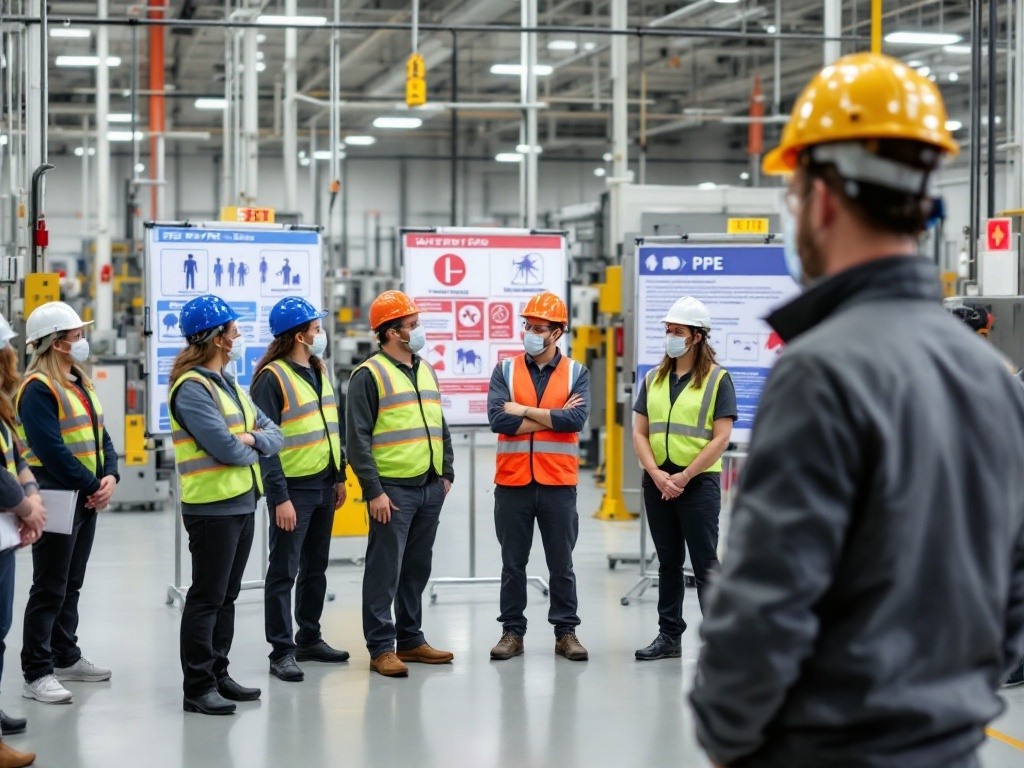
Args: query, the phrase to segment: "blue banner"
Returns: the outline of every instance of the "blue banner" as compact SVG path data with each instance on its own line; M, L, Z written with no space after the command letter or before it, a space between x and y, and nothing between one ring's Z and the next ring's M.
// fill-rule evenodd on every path
M190 227L154 227L156 242L247 244L272 244L311 245L318 243L318 233L311 231L274 230L270 231L205 229Z
M782 246L752 245L748 246L690 245L671 247L656 245L642 245L638 252L639 275L643 276L704 275L711 276L760 275L783 276L788 275Z

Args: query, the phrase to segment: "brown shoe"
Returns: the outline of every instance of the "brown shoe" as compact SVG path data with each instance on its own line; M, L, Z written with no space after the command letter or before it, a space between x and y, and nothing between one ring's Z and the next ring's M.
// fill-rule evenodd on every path
M408 675L408 668L398 657L394 652L388 651L370 660L370 669L386 677L404 677Z
M453 652L438 650L425 643L416 648L404 651L400 650L397 653L397 658L403 662L433 664L444 664L452 662L454 658Z
M574 633L567 633L557 638L555 646L555 653L568 659L574 661L585 661L589 659L589 655L586 649L579 641Z
M507 660L524 653L524 642L522 636L518 635L513 632L505 631L498 642L490 651L490 658L493 660Z
M36 757L35 753L17 751L4 742L0 742L0 768L20 768L31 765L34 761Z

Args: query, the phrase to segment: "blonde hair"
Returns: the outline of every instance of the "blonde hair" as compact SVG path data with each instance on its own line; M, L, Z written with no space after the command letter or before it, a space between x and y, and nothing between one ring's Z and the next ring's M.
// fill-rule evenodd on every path
M26 376L36 373L40 373L46 376L54 383L67 388L68 382L61 366L58 354L53 348L53 344L66 336L67 331L61 331L49 335L33 342L33 355L25 371ZM71 372L78 377L79 382L87 389L94 390L91 380L82 368L72 361Z

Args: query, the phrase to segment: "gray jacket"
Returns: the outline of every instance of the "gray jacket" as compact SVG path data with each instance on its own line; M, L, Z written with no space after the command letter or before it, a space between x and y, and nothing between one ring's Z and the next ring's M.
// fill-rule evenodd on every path
M820 283L768 319L789 345L770 377L760 403L747 464L743 470L722 570L709 601L702 631L704 645L692 696L698 738L713 759L726 766L933 768L958 763L984 740L984 726L1004 709L995 692L1008 669L1024 654L1024 393L997 354L941 308L935 267L923 259L900 257L854 268Z
M277 425L253 404L258 431L252 433L255 440L255 448L250 448L229 432L219 405L211 396L211 392L198 381L185 381L176 391L169 406L175 418L207 453L225 465L253 467L254 474L260 472L259 457L275 454L283 447L283 437ZM254 513L257 497L254 489L247 493L221 502L201 504L182 504L182 514L213 515L229 515ZM195 370L238 401L230 374L223 374L198 366Z

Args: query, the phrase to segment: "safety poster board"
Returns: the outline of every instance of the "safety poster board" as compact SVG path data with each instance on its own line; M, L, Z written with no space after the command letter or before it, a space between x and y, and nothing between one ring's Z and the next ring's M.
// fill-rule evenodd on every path
M404 289L420 309L427 343L421 354L437 371L446 419L453 426L487 426L487 396L490 377L498 361L523 353L521 313L530 297L548 290L567 300L567 247L564 233L508 229L485 230L453 228L424 231L403 231Z
M759 399L769 372L782 350L782 341L763 319L773 310L798 294L799 287L787 270L783 246L779 244L724 243L720 244L695 243L647 244L640 241L637 254L636 354L638 386L644 375L663 360L665 334L662 319L675 301L689 295L705 303L711 314L712 329L709 337L719 362L730 374L736 390L738 415L732 434L733 442L748 443Z
M240 317L236 322L245 339L245 356L234 364L237 381L247 389L256 362L261 358L272 339L269 327L269 311L284 296L299 296L319 307L322 303L321 237L318 231L289 229L273 225L210 224L150 226L146 238L146 298L150 332L147 345L147 369L149 373L147 427L152 434L169 434L168 379L174 358L186 344L179 325L179 313L186 302L197 295L214 294L225 300Z

